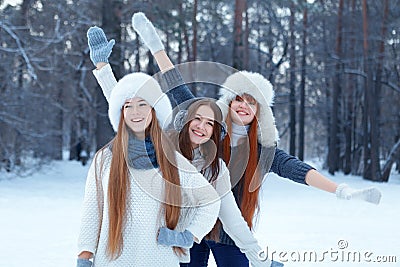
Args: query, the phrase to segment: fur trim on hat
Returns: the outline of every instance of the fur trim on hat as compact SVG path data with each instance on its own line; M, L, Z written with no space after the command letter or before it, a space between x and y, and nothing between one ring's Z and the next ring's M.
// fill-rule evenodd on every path
M161 90L159 83L152 77L144 73L136 72L124 76L116 85L113 89L110 96L108 113L111 124L115 132L117 132L121 113L121 109L127 99L130 99L134 97L140 97L146 101L155 109L156 115L161 127L164 129L169 125L172 119L172 107L168 97Z
M254 97L259 104L259 111L258 140L261 145L266 146L275 146L279 140L278 132L275 123L275 119L271 107L273 105L274 93L271 83L260 74L244 71L240 71L228 76L228 77L220 89L219 93L220 97L217 103L219 105L224 116L226 119L230 102L235 99L237 95L241 96L245 93Z

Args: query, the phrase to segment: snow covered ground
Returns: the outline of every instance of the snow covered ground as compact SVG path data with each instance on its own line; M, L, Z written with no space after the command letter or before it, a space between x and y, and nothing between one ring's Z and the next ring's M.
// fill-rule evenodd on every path
M275 260L283 261L287 267L308 266L400 266L400 175L396 174L390 177L390 183L380 184L364 181L360 177L337 175L332 177L322 172L337 183L345 182L355 188L377 186L384 193L381 202L378 206L364 202L337 200L335 196L306 186L302 186L270 174L262 189L261 215L257 225L256 234L261 244ZM5 172L0 172L0 266L9 267L17 266L44 267L50 266L67 267L75 266L76 254L76 243L80 220L80 208L84 192L84 187L88 166L83 167L76 161L58 161L25 178L10 178ZM216 266L211 258L209 266Z

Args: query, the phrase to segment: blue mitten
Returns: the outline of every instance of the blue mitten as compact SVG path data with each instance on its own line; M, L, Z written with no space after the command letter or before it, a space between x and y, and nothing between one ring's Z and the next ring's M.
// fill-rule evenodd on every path
M92 262L89 260L88 259L78 258L77 261L77 267L90 267L92 266Z
M107 41L106 35L102 29L96 26L92 27L91 26L87 32L88 44L90 51L90 58L94 65L95 65L100 62L103 62L108 63L108 59L112 51L112 49L115 43L114 39Z
M159 230L158 239L158 243L162 245L179 247L184 248L191 248L193 245L193 235L190 231L186 230L184 232L180 232L173 230L171 230L165 227L161 227Z

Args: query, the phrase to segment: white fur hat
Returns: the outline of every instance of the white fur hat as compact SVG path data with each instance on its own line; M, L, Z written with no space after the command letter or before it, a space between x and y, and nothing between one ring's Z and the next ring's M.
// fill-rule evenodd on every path
M228 76L228 77L220 89L219 93L220 97L217 103L219 105L224 116L226 119L230 102L236 98L236 96L240 96L246 93L254 97L259 104L258 131L258 140L262 146L275 146L279 140L279 137L277 129L275 125L275 119L271 107L273 105L274 93L271 83L260 74L246 71L240 71Z
M146 101L155 109L156 115L161 127L164 129L170 124L172 117L172 107L168 97L163 93L159 84L154 78L144 73L137 72L135 73L128 74L118 81L118 82L112 91L110 96L108 113L111 124L115 132L117 132L121 113L121 109L127 99L130 99L134 97L140 97Z

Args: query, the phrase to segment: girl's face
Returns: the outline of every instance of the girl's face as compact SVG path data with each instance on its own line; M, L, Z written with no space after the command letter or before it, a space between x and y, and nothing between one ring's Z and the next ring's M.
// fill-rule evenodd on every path
M213 133L214 121L214 113L211 107L205 105L201 105L197 110L193 119L190 121L188 129L190 140L193 148L197 147L201 144L207 142L211 137Z
M125 122L127 125L133 132L137 138L141 139L145 139L145 130L150 124L152 120L152 111L151 113L152 107L144 99L137 97L133 97L135 98L129 99L125 102L123 110Z
M246 125L250 124L253 120L256 114L258 106L257 102L251 97L249 97L245 95L241 96L237 96L236 99L232 100L231 103L230 113L232 120L233 123L240 125Z

